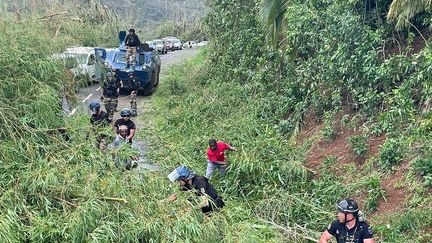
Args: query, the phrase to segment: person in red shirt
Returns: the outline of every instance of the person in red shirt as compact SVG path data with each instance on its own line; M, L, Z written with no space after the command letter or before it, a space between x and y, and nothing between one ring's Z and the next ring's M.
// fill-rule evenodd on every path
M218 170L222 173L220 174L224 174L227 164L225 161L225 158L224 151L227 150L233 151L237 151L237 149L223 142L218 142L214 139L210 139L209 142L209 148L207 149L208 163L208 164L205 177L210 180L212 174L215 169L220 169Z

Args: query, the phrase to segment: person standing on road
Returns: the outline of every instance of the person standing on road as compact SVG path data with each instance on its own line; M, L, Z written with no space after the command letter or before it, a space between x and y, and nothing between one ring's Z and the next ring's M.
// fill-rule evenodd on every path
M320 239L319 243L326 243L334 236L338 243L346 243L350 242L361 243L374 243L373 232L371 228L368 223L363 220L359 213L359 209L357 203L353 200L349 199L345 199L338 203L337 206L338 212L337 216L337 220L333 221L328 227L328 229L323 232Z
M117 76L115 70L112 70L112 71L106 74L106 77L102 85L101 89L102 95L101 99L104 103L104 105L109 115L109 122L112 122L114 116L114 112L116 111L118 104L118 100L120 88L121 88L122 84L120 80Z
M209 183L207 178L200 176L196 175L184 166L179 166L170 173L168 177L171 182L177 182L180 186L182 191L188 191L192 189L196 189L195 194L202 198L201 202L199 206L204 214L208 214L219 209L223 208L225 204L221 197L219 197L216 191L213 186ZM167 199L170 201L174 201L178 198L176 194L173 194Z
M225 161L225 157L224 152L226 150L233 151L237 151L237 149L223 142L218 142L214 139L210 139L209 142L209 147L207 150L208 163L205 177L210 180L211 176L215 169L219 169L219 170L223 175L225 171L226 170L227 164Z
M136 101L138 89L138 82L135 77L135 73L133 72L129 72L129 78L132 89L131 96L130 104L131 114L133 116L137 116L137 103Z
M128 129L127 135L126 139L128 140L130 144L132 144L132 140L135 134L136 127L134 122L131 119L130 121L131 111L127 108L125 108L121 110L120 114L121 118L115 121L117 122L114 123L114 127L117 135L120 131L120 126L125 125Z
M136 58L137 47L140 45L140 41L138 37L135 33L135 30L130 28L129 33L126 37L125 42L126 50L127 48L126 59L127 64L126 68L130 68L130 64L134 64L132 65L135 66Z
M105 147L106 148L108 136L103 134L100 130L101 128L109 126L109 121L107 112L103 111L99 102L95 101L91 101L89 105L89 109L93 112L90 119L90 123L93 125L93 129L96 134L96 139L97 145L102 151Z

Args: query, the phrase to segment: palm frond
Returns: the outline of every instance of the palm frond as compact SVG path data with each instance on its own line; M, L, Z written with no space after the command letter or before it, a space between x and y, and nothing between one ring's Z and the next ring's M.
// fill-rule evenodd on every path
M431 9L432 5L432 0L394 0L391 5L388 13L387 17L390 21L394 21L396 23L396 27L400 29L409 25L409 20L419 13L426 11Z
M282 25L283 17L286 11L287 7L287 0L263 0L261 3L261 17L268 27L267 32L267 36L271 38L272 43L276 48L279 43L279 36L282 29Z

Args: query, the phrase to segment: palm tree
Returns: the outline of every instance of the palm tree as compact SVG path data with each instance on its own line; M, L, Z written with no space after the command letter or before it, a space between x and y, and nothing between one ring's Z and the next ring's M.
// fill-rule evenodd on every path
M287 4L288 0L262 0L261 5L261 17L266 23L269 28L267 34L271 39L274 47L278 47L281 40L281 34L283 22L283 18L285 13L287 9Z
M387 17L390 20L396 22L396 27L401 28L405 27L409 24L409 20L417 14L421 12L431 10L432 6L432 0L393 0L390 7Z

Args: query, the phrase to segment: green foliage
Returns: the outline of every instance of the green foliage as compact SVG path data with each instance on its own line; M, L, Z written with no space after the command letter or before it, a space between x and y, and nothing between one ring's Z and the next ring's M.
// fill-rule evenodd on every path
M388 224L376 227L375 228L377 234L383 241L388 242L406 242L416 238L419 242L428 241L428 237L430 237L430 232L421 232L421 229L425 229L431 227L431 223L429 219L432 215L432 211L430 207L420 207L422 208L409 209L405 212L401 214L391 214L389 219L387 219Z
M391 1L385 1L372 4L362 1L283 1L287 8L283 21L281 50L276 51L256 40L262 38L270 26L262 26L255 18L259 15L254 1L241 2L234 0L214 2L207 20L209 36L212 41L209 51L208 63L209 67L201 78L200 85L207 85L198 89L210 89L215 93L221 85L229 88L230 96L249 97L254 104L247 108L234 102L222 105L228 109L234 105L240 112L254 113L256 117L244 115L248 122L256 130L269 122L277 130L277 134L287 139L287 145L301 131L304 115L308 112L315 115L318 120L324 119L323 137L331 141L335 135L335 129L329 111L343 111L349 114L356 113L349 122L348 115L341 125L357 131L363 122L363 117L367 117L374 126L365 129L366 135L354 136L347 140L358 156L365 156L368 149L368 135L379 136L386 132L389 138L380 148L379 162L387 171L389 167L397 166L404 157L407 148L419 139L409 129L416 121L420 104L428 99L432 93L430 87L430 50L426 50L413 57L401 56L383 57L382 44L387 38L391 38L391 26L384 21L383 16ZM337 194L318 185L330 185L329 179L336 180L340 179L328 170L328 166L321 166L320 177L308 193L315 195L318 200L334 204L338 197L352 195L353 191ZM366 178L364 184L368 191L366 202L369 211L376 209L378 200L384 197L384 191L380 185L380 177L378 173ZM291 213L291 208L279 207L273 211L268 207L259 208L278 216L280 224L292 227L295 218L306 224L313 224L306 212ZM297 185L289 189L295 193L299 190L304 191L312 184L304 183L300 190ZM188 90L198 96L212 97L207 93ZM242 125L236 128L243 134L248 134L249 128L244 130ZM343 170L352 173L358 173L358 168L354 167ZM304 159L304 155L299 155L301 150L297 154L293 151L290 156ZM231 138L237 136L224 130L224 137ZM246 124L246 120L236 119L236 124ZM269 150L266 154L274 154L282 151ZM222 112L222 117L231 117L229 113ZM271 204L280 205L276 197ZM330 158L323 163L330 164L334 161ZM350 189L355 190L359 186L358 182ZM200 103L192 103L190 107L195 105L206 106ZM249 48L252 43L255 47L253 52ZM284 212L288 212L289 217L283 218ZM216 100L220 100L223 96L218 94ZM251 8L250 12L245 11L246 6ZM209 109L200 110L208 114ZM306 201L310 201L304 197L296 195ZM266 151L268 146L259 148ZM249 122L259 120L259 124ZM405 136L406 142L400 136ZM229 118L223 121L229 122Z
M385 169L393 169L397 164L401 162L404 157L404 154L405 150L403 146L403 144L400 139L394 138L387 138L383 145L380 146L380 165Z
M432 186L432 158L428 157L426 158L422 158L418 157L413 160L411 164L414 170L415 171L420 175L423 177L425 186Z
M351 147L357 156L362 157L364 157L368 149L368 145L367 141L368 137L365 135L355 135L350 137L349 137L346 139L348 143Z
M365 205L368 211L371 212L377 209L378 204L378 200L382 198L385 200L385 192L383 188L381 186L381 181L380 177L378 173L373 173L373 174L366 178L365 178L363 182L366 187L366 189L368 193L366 200Z
M322 133L325 140L329 142L333 141L336 137L337 136L337 132L335 127L333 119L334 119L334 115L330 112L326 112L324 115L324 126L322 129Z
M333 165L337 162L337 158L335 157L326 157L323 162L323 164L327 166L332 165Z
M207 35L205 32L205 28L201 22L187 22L183 21L179 22L175 21L167 21L158 24L156 28L154 29L150 35L154 38L162 38L168 36L175 36L179 38L183 41L194 40L208 40Z

